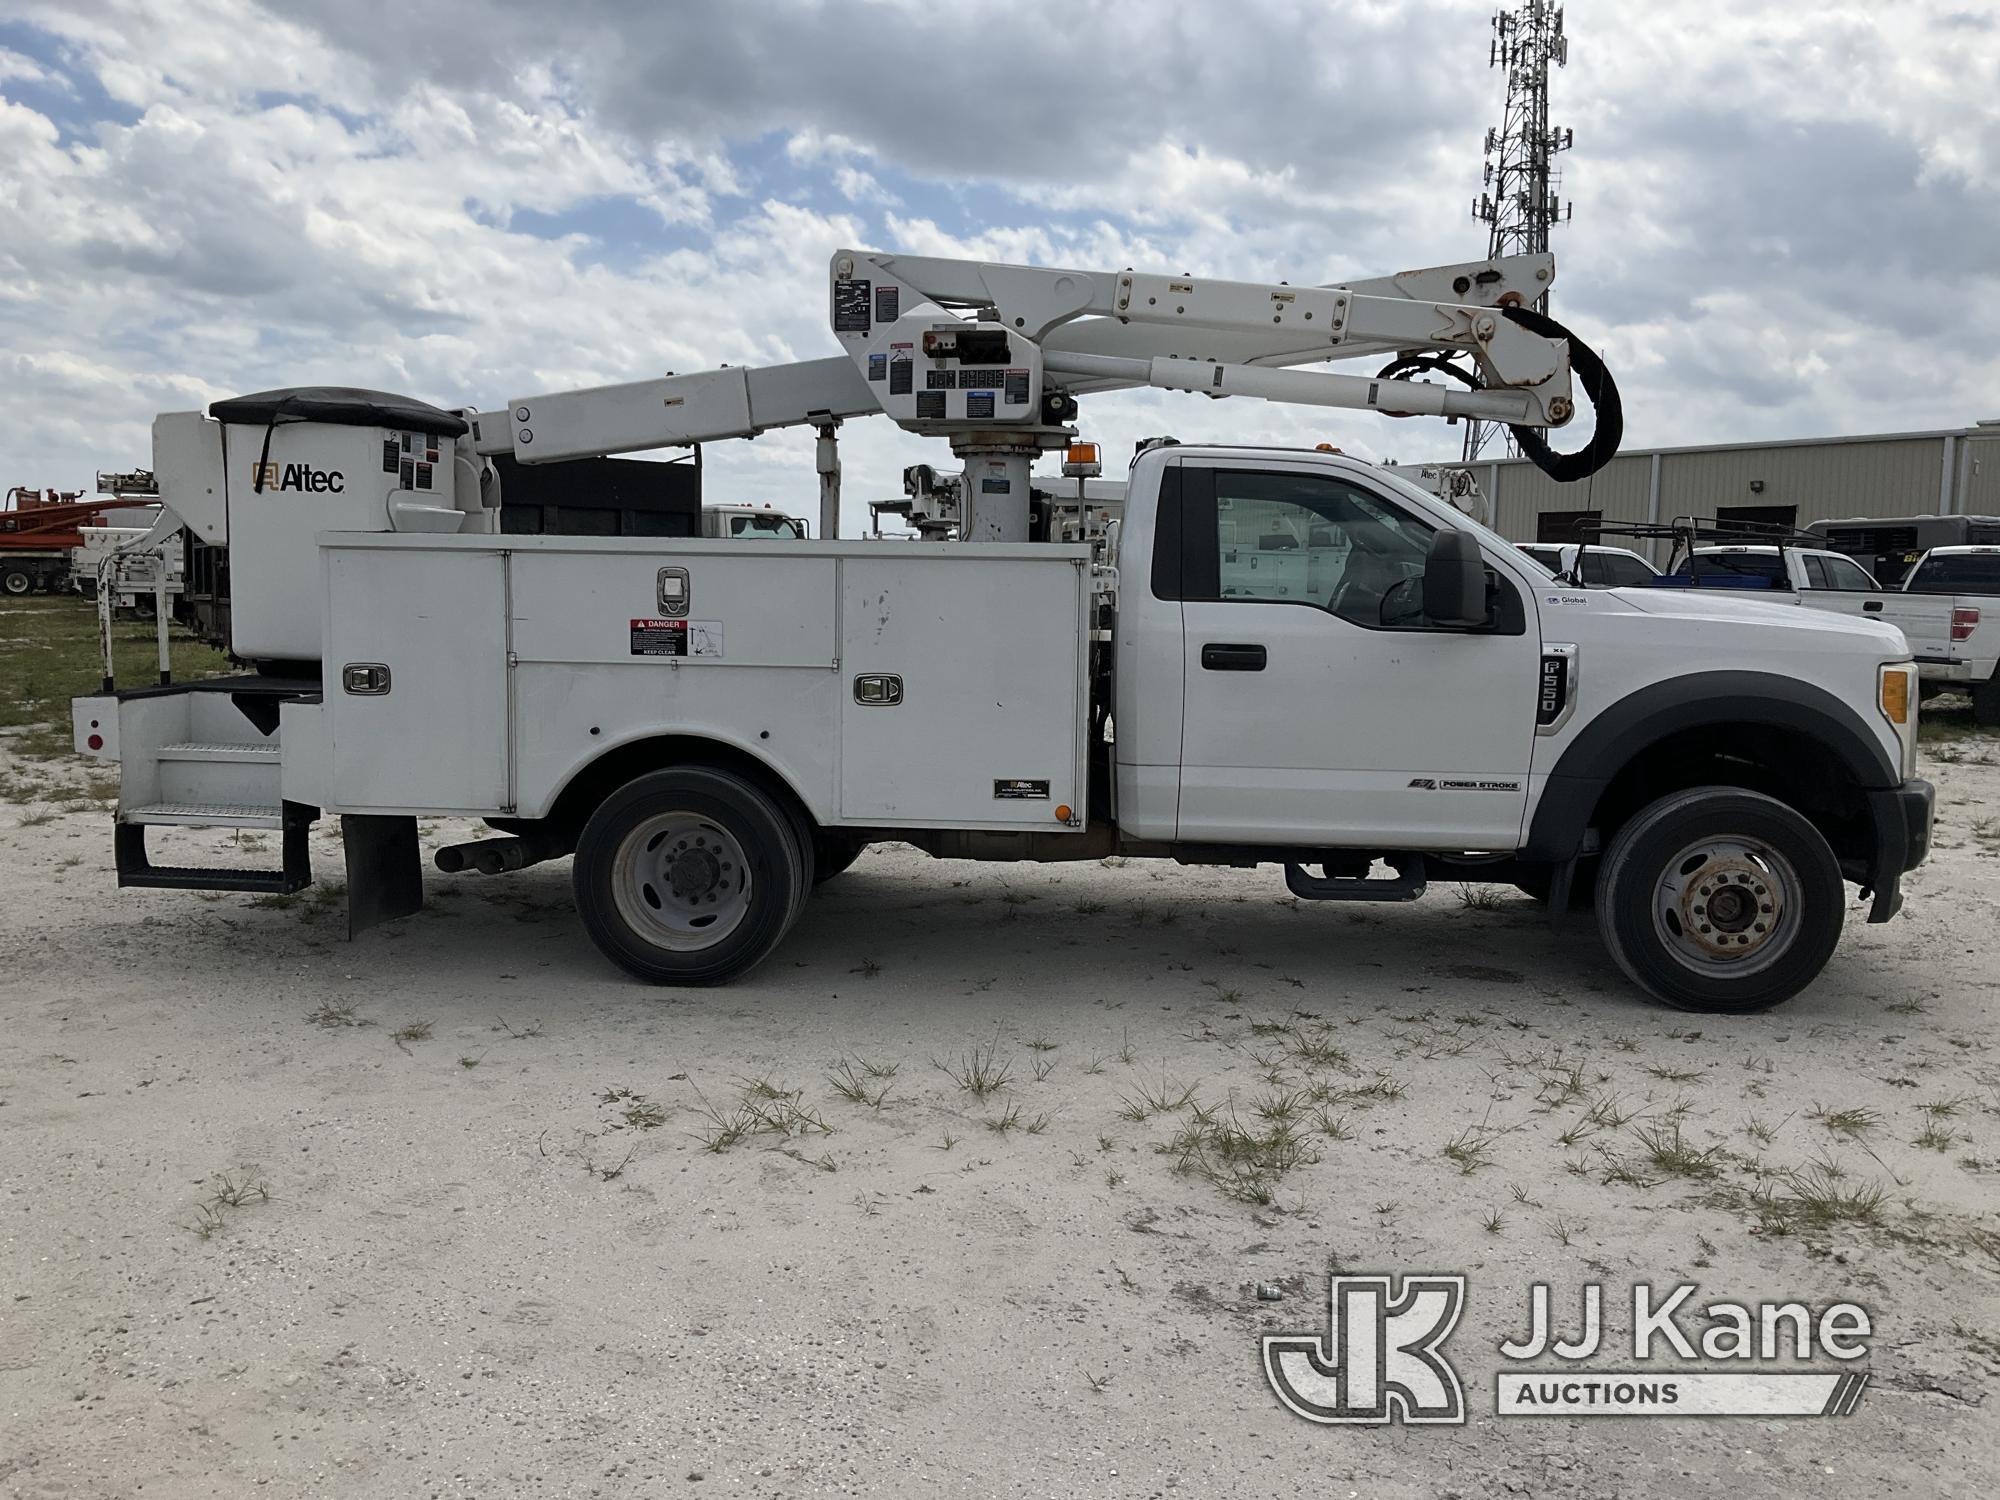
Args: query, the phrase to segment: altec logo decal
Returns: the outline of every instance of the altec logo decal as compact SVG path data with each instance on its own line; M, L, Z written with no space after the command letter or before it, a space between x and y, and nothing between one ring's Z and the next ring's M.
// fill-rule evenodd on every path
M1867 1310L1851 1302L1834 1303L1819 1313L1802 1303L1710 1303L1699 1311L1705 1327L1683 1322L1696 1286L1683 1284L1659 1296L1646 1283L1631 1287L1630 1355L1645 1368L1574 1368L1598 1353L1604 1342L1603 1287L1593 1283L1582 1287L1580 1329L1574 1338L1558 1336L1553 1326L1550 1287L1540 1282L1531 1287L1526 1335L1500 1342L1498 1352L1507 1362L1562 1360L1556 1368L1502 1368L1495 1376L1495 1411L1500 1416L1844 1416L1856 1409L1870 1379L1866 1369L1799 1370L1794 1363L1825 1358L1848 1363L1866 1358L1872 1326ZM1331 1276L1327 1333L1263 1336L1265 1376L1283 1405L1308 1421L1325 1424L1462 1424L1466 1419L1460 1376L1441 1351L1465 1307L1464 1276L1407 1276L1397 1292L1389 1276ZM1697 1360L1736 1368L1689 1368Z
M344 493L344 474L340 471L316 470L309 465L297 463L281 464L268 462L253 464L253 490L286 490L323 493Z

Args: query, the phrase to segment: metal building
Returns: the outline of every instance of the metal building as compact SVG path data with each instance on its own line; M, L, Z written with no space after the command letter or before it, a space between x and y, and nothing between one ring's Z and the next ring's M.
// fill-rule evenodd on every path
M1485 458L1469 466L1489 502L1494 526L1513 541L1570 541L1582 520L1668 521L1686 514L1799 526L1838 517L1940 514L2000 514L2000 418L1968 427L1918 432L1626 451L1588 480L1558 485L1522 458Z

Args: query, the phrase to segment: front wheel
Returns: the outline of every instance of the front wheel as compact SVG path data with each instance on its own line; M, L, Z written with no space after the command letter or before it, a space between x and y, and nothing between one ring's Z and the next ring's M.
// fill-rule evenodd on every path
M1746 1014L1774 1006L1800 992L1820 973L1839 940L1845 913L1845 891L1837 860L1821 833L1798 812L1768 796L1727 787L1702 787L1670 795L1641 810L1618 831L1599 869L1596 896L1599 930L1613 958L1633 983L1676 1009Z
M586 928L604 954L636 977L662 984L715 985L734 979L764 960L782 939L801 907L808 865L790 821L763 791L727 771L687 766L647 774L618 789L595 810L579 836L573 868L574 895Z

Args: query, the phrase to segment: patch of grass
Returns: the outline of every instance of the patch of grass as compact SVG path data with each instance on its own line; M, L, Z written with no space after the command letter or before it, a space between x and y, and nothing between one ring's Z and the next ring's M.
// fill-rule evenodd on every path
M306 1014L305 1019L311 1024L324 1029L335 1029L364 1026L371 1023L357 1015L357 1008L354 1003L328 1001Z
M256 1204L268 1203L271 1197L269 1184L247 1167L238 1171L216 1174L211 1181L211 1194L196 1205L194 1222L187 1227L201 1240L209 1240L224 1227L231 1212Z
M1463 909L1481 911L1492 911L1500 909L1504 903L1504 897L1497 887L1490 885L1473 885L1461 883L1458 888L1458 900Z
M1163 1074L1157 1086L1140 1086L1134 1095L1121 1097L1122 1105L1118 1116L1134 1123L1141 1123L1157 1114L1177 1112L1193 1103L1197 1093L1197 1085L1186 1085L1170 1080Z
M1758 1216L1761 1233L1781 1235L1823 1230L1842 1225L1874 1225L1880 1223L1880 1210L1885 1197L1882 1187L1873 1184L1847 1185L1845 1171L1832 1162L1821 1158L1780 1176L1775 1182L1760 1185L1750 1194L1750 1203Z
M1821 1123L1830 1131L1847 1139L1861 1140L1881 1125L1882 1119L1878 1112L1865 1106L1830 1110L1816 1103L1807 1116Z
M1440 1155L1458 1167L1461 1175L1470 1175L1490 1163L1493 1139L1478 1127L1467 1127L1443 1146Z
M21 638L0 649L0 727L22 731L9 737L9 750L25 760L49 760L73 755L69 699L97 693L101 688L102 667L95 604L75 596L40 596L7 601L7 634ZM112 627L114 671L121 687L141 686L157 680L155 627L150 623L116 618ZM169 625L170 665L176 682L226 674L233 669L224 654L195 641L180 625Z
M828 1082L838 1096L852 1103L865 1105L878 1111L887 1097L889 1086L885 1083L876 1082L881 1075L870 1072L867 1063L843 1059L828 1078Z
M1663 1176L1703 1180L1712 1180L1720 1175L1723 1153L1722 1146L1697 1148L1686 1140L1678 1123L1636 1128L1634 1133L1647 1160L1655 1171Z
M426 1020L407 1024L391 1033L391 1039L400 1046L407 1043L428 1040L432 1036L433 1024Z
M1683 1084L1698 1082L1704 1075L1702 1070L1682 1069L1664 1066L1648 1066L1643 1071L1650 1076L1665 1082Z
M947 1074L960 1089L983 1101L992 1094L1008 1087L1011 1081L1011 1063L999 1060L996 1055L997 1044L976 1046L953 1064L933 1058L933 1065Z
M1190 1118L1160 1150L1176 1157L1174 1170L1206 1180L1227 1198L1264 1207L1275 1203L1277 1186L1288 1173L1321 1158L1290 1120L1253 1129L1245 1126L1232 1109L1226 1118L1212 1111Z

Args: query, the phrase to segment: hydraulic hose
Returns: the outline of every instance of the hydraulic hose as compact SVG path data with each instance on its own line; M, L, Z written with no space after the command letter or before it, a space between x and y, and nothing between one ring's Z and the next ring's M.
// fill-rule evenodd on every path
M1504 316L1542 337L1565 340L1576 380L1591 401L1595 414L1595 431L1586 447L1571 453L1557 453L1539 430L1525 426L1509 425L1522 452L1558 483L1584 479L1606 465L1616 453L1623 436L1622 402L1616 384L1598 354L1555 319L1530 308L1510 305L1499 309Z
M1546 314L1525 307L1509 305L1498 309L1504 316L1544 338L1564 340L1576 379L1595 411L1595 432L1584 448L1567 454L1555 451L1540 430L1523 425L1507 424L1523 454L1556 482L1574 482L1594 474L1615 456L1623 435L1622 402L1615 382L1598 354L1564 326ZM1485 388L1476 371L1451 362L1449 354L1430 352L1401 355L1383 367L1377 378L1391 380L1418 374L1440 374L1475 390Z

